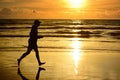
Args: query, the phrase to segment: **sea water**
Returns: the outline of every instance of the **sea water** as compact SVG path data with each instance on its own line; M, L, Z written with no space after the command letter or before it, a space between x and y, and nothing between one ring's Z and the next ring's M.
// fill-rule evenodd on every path
M120 36L120 20L94 20L81 20L63 19L41 19L43 20L39 20L42 22L38 29L39 34L37 35L41 36L45 36L44 37L40 42L44 42L48 43L43 46L40 47L44 48L48 48L65 49L73 48L72 47L64 45L57 45L57 42L64 42L62 41L70 42L76 40L84 42L97 42L106 43L105 46L106 47L101 49L105 50L114 50L119 51L120 47L119 48ZM33 24L34 20L32 19L1 19L0 22L0 38L1 43L0 46L2 51L4 46L6 47L4 48L11 47L9 48L20 47L22 48L28 45L26 43L29 37L29 33ZM98 50L102 48L98 47L101 45L98 45L97 47L88 45L88 46L83 47L85 50L96 49ZM118 44L114 46L114 48L109 46L109 44ZM55 41L56 45L50 45L48 44ZM12 42L16 42L17 44L9 43L10 41ZM22 41L20 42L17 43L17 41ZM9 44L6 44L6 40L7 42ZM23 41L20 40L22 39ZM39 45L39 42L38 43Z

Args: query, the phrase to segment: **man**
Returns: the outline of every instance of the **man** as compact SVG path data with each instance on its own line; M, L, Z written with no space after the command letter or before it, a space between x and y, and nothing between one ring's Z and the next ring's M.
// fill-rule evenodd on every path
M38 30L37 32L38 26L39 26L41 22L38 21L40 20L35 20L34 22L34 26L33 24L30 34L30 37L28 41L29 44L26 52L17 60L18 62L18 67L20 64L21 60L29 54L31 54L29 53L33 50L32 49L35 51L37 60L39 65L39 66L43 64L44 64L46 63L42 63L39 58L39 53L37 43L37 39L39 38L43 38L43 36L38 37Z

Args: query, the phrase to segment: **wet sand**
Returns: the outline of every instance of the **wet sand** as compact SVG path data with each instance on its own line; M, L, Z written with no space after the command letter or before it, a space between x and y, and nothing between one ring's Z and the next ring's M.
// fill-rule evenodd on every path
M17 62L18 61L16 61L24 51L1 51L0 54L0 80L120 80L120 63L119 65L120 60L120 56L119 52L113 51L97 51L93 50L89 51L83 51L81 50L78 54L77 51L73 52L40 52L41 60L47 63L40 67L38 66L36 58L34 52L30 52L32 53L24 59L23 60L21 63L20 69L19 67L18 69Z
M1 41L0 48L0 80L120 80L120 63L119 65L120 59L120 51L119 40L107 39L106 37L105 39L101 38L95 38L97 39L92 38L88 39L84 38L48 38L46 37L38 41L38 48L41 59L41 61L42 61L47 63L39 67L36 59L34 51L30 52L32 53L22 60L20 68L18 68L17 61L18 58L26 51L27 47L27 40L29 39L23 38L12 38L7 37L5 38L1 37L0 40Z

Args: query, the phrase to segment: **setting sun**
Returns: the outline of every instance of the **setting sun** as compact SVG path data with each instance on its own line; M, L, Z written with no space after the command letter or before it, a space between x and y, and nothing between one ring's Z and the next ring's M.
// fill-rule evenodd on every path
M80 8L84 6L85 4L85 0L68 0L68 3L71 8Z

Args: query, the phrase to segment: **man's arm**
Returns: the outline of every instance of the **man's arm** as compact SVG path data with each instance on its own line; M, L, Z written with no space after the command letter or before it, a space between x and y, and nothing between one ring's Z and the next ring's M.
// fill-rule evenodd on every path
M43 36L38 36L38 39L43 38Z

